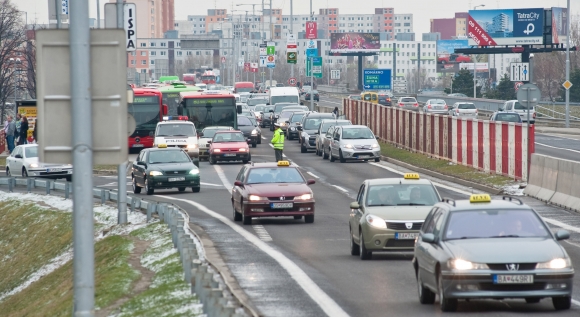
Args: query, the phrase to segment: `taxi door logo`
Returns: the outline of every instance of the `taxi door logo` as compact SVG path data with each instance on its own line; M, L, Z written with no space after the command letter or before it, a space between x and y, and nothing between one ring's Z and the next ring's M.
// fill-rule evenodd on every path
M506 267L508 271L518 271L519 269L519 264L506 264Z
M311 21L306 23L306 38L309 39L316 39L317 37L317 23Z

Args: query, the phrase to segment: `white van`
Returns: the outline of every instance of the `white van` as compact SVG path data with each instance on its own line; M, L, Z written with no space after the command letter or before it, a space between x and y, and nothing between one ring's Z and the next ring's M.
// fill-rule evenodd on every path
M300 104L300 99L298 90L294 87L271 87L268 93L269 99L269 104L274 105L277 103L291 103Z
M207 90L207 84L202 83L198 83L194 85L196 86L203 90Z
M520 118L521 118L522 122L527 122L528 115L528 111L527 106L518 102L518 100L511 100L505 102L503 106L499 110L499 112L508 112L515 113L519 114ZM530 125L535 123L536 114L535 107L532 106L529 110Z
M153 147L158 147L159 144L165 144L169 147L177 147L181 148L188 153L195 165L199 167L199 149L197 133L194 125L192 122L188 121L186 116L179 116L177 117L164 117L164 121L157 123L155 134Z

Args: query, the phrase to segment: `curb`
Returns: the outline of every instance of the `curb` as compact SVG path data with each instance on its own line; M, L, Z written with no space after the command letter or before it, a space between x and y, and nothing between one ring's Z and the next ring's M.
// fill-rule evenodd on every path
M503 190L494 187L465 180L451 176L432 171L424 168L419 167L394 159L381 155L381 160L403 167L412 170L419 172L421 174L430 175L428 176L434 177L450 182L473 188L479 190L490 193L496 195L501 194Z

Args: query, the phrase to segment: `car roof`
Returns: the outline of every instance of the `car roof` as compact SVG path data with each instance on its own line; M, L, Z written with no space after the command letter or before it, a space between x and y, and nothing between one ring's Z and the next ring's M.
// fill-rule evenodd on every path
M355 128L364 128L371 129L368 126L364 125L343 125L340 127L344 129Z
M483 202L471 203L469 199L459 200L451 200L443 202L438 203L434 206L439 206L447 208L451 212L473 210L479 210L484 209L488 210L499 209L504 210L508 209L529 210L533 210L531 207L518 200L509 200L510 197L504 196L506 200L493 199L489 202Z
M270 168L296 168L297 166L292 163L291 164L290 166L278 166L278 163L276 162L264 162L262 163L250 163L248 164L250 168L265 168L263 167Z
M162 148L155 147L151 148L147 148L142 150L149 151L159 151L163 150L178 151L183 151L182 148L176 147L168 147Z
M370 179L366 180L366 181L369 186L376 185L394 185L398 184L407 185L416 185L423 184L432 185L431 181L427 179L406 179L402 177L400 178L390 178Z
M233 130L233 127L227 126L209 126L211 127L207 127L202 130L218 129L228 129Z
M311 117L328 118L332 118L335 116L331 113L325 113L313 112L309 112L307 115L307 117Z
M192 122L184 120L169 120L165 121L161 121L156 124L158 124L162 125L167 124L184 124L195 125Z
M228 131L218 131L217 130L216 135L218 134L233 133L242 133L241 131L237 130L230 130Z
M321 123L334 122L350 122L350 120L344 119L325 119L321 121L323 122Z

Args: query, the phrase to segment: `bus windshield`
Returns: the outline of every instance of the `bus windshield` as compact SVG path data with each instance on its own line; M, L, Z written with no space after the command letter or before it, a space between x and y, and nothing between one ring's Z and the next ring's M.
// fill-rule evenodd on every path
M237 116L235 98L231 97L213 97L209 98L185 98L185 106L183 110L183 115L187 115L198 131L210 126L230 126L237 130Z
M168 111L167 115L170 116L177 116L178 114L179 99L180 95L178 92L164 92L162 95L163 104L164 104L168 106Z
M140 136L148 136L150 132L155 131L156 126L160 119L160 105L158 96L135 96L132 104L128 104L128 113L134 117L136 124L136 128L134 134Z

